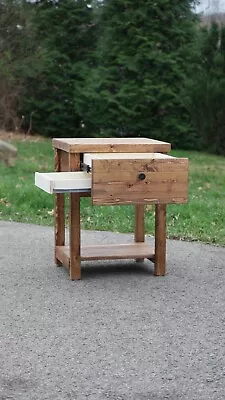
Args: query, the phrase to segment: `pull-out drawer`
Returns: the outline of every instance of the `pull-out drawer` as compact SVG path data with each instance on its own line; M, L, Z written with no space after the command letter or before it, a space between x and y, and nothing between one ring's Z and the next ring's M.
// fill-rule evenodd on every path
M134 203L153 204L183 203L187 202L188 192L188 160L183 158L178 158L159 155L159 158L156 154L153 158L133 159L127 155L127 158L115 159L92 159L92 196L93 204L125 204Z
M76 172L59 172L45 173L41 173L35 172L35 185L48 193L54 193L77 192L91 191L91 181L92 183L91 175L86 172L80 171Z
M77 172L69 172L47 173L42 174L36 173L35 178L35 184L49 193L72 192L87 191L91 192L92 202L97 205L110 204L154 204L183 203L187 202L188 192L188 159L174 157L158 153L101 153L97 154L92 153L83 155L83 162L87 166L91 173L81 171Z

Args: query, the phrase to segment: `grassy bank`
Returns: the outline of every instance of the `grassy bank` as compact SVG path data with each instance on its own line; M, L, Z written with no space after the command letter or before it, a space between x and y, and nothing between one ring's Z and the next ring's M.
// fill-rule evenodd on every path
M168 237L192 240L199 240L204 242L225 245L225 158L195 152L173 151L172 155L188 157L190 161L189 194L189 201L187 205L168 205L167 226ZM4 164L0 163L0 219L47 225L53 225L53 212L54 200L52 196L40 190L34 186L34 171L53 171L53 153L51 141L46 140L38 142L30 142L26 141L14 142L18 149L18 161L15 167L7 168ZM92 207L90 199L83 197L81 206L82 226L85 229L108 230L122 232L133 232L133 206L124 206ZM146 206L146 231L150 234L154 234L154 207Z

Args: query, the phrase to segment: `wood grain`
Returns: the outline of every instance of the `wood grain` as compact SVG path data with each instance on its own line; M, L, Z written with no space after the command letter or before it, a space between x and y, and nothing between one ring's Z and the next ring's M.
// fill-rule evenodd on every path
M155 265L154 274L157 276L161 276L165 275L166 271L166 205L156 205L155 208Z
M187 202L188 192L188 159L170 158L169 159L137 160L92 160L92 198L93 204L141 204L156 204L183 203ZM145 175L145 179L140 181L139 177L140 172Z
M61 166L60 171L63 172L67 172L69 169L69 154L66 152L61 150L60 155L60 164Z
M123 152L127 153L132 152L155 152L168 153L171 149L170 143L159 141L153 139L143 138L64 138L60 139L58 138L53 139L53 144L54 148L60 149L70 153L77 153L116 152Z
M127 259L146 258L150 260L154 258L154 250L149 244L143 243L133 243L129 244L104 245L82 246L81 249L81 255L80 257L82 261L94 260L121 259ZM68 266L70 261L70 250L68 246L61 247L57 247L57 255L62 262Z

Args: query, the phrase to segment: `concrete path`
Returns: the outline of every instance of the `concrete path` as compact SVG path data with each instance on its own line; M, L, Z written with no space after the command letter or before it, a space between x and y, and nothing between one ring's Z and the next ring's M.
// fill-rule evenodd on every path
M53 267L53 228L0 221L0 400L160 400L164 399L205 400L224 400L225 396L225 249L201 244L176 241L168 241L168 275L160 278L154 277L152 264L146 261L142 267L132 261L83 263L82 281L70 281L65 269ZM132 239L131 235L116 234L105 232L83 232L83 241L91 243L106 243L127 242Z

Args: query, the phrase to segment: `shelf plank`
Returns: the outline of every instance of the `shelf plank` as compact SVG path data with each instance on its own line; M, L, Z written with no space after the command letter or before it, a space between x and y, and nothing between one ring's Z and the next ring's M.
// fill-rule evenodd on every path
M104 260L111 259L109 260L118 259L139 259L145 258L153 260L155 255L154 249L148 244L144 243L133 243L131 244L102 245L84 246L81 247L81 261L96 260ZM69 268L70 259L69 254L69 246L56 246L56 256L58 260L60 260L65 267Z

